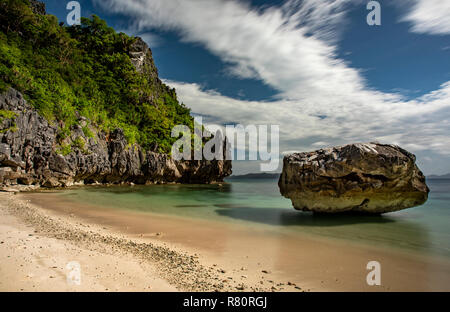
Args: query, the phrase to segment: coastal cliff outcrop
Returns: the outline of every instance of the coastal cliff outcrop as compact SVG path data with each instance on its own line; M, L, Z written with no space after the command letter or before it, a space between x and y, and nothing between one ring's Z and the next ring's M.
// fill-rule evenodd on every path
M70 152L63 153L57 139L58 130L57 126L51 124L29 105L20 92L10 88L6 93L0 95L0 111L8 112L8 116L0 116L0 185L4 187L23 185L34 186L57 187L70 186L79 183L91 184L106 183L122 183L126 182L139 184L158 183L209 183L221 181L227 176L231 174L231 161L222 160L202 161L189 160L175 161L167 154L145 151L137 144L130 145L127 141L122 130L117 129L109 134L98 130L94 136L89 137L84 133L82 125L86 118L80 116L80 125L74 126L69 137L65 139L70 146ZM226 151L224 146L224 156Z
M421 205L427 201L429 190L425 182L425 178L416 164L416 156L397 146L374 143L367 144L354 144L304 153L295 153L284 158L283 171L279 181L279 186L281 194L292 201L294 208L298 210L325 213L353 212L376 213L384 213L396 211Z
M81 25L65 26L54 16L47 14L43 3L35 0L0 2L0 57L3 65L0 69L0 186L4 189L32 189L39 186L52 187L62 187L80 183L88 184L133 183L137 184L158 183L208 183L219 182L231 173L231 160L191 160L176 161L168 154L177 138L171 137L171 131L175 125L185 125L193 129L194 123L190 109L178 101L175 89L169 87L160 80L150 47L140 38L118 33L97 16L81 19ZM225 158L227 145L225 141L223 153Z

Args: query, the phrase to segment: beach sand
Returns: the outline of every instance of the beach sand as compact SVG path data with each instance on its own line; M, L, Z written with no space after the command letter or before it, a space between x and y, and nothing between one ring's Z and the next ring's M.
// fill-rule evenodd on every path
M266 229L219 222L96 207L65 201L51 193L29 193L20 195L1 194L0 249L0 290L13 291L136 291L253 291L450 291L450 262L443 258L431 257L384 248L379 248L309 235L304 237L270 232ZM366 284L367 263L374 260L381 263L382 286L370 286ZM66 264L72 260L80 263L82 275L81 285L68 285L66 279Z

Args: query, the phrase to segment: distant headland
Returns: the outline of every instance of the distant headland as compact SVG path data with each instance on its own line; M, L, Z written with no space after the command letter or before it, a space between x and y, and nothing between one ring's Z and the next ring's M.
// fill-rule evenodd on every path
M450 179L450 173L442 175L433 175L427 176L428 179L433 180L446 179Z

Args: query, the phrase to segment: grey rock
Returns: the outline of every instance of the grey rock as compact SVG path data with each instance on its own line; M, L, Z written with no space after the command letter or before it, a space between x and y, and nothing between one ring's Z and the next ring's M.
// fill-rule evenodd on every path
M20 192L21 191L17 188L7 187L2 186L1 188L0 186L0 192L16 193Z
M9 145L4 143L0 143L0 161L8 160L10 158L11 152Z
M157 98L163 94L168 93L175 99L177 98L175 89L171 88L163 83L159 78L158 71L153 58L151 49L148 46L143 39L139 37L135 37L135 41L133 43L130 48L129 55L132 63L138 72L145 75L149 82L152 86L153 92L149 99L145 99L150 103L154 103Z
M71 145L77 138L81 138L85 143L85 147L81 149L72 145L72 152L65 156L58 154L57 128L51 125L30 106L19 92L10 88L8 91L0 95L0 109L12 111L16 114L14 121L17 129L0 133L0 186L20 184L28 186L63 187L80 184L119 183L149 184L156 183L206 183L221 182L227 176L231 174L231 161L175 161L168 155L144 150L137 144L129 145L121 128L108 133L91 129L95 134L95 138L87 138L80 127L73 127L71 136L65 140L64 144ZM224 144L224 156L227 151ZM80 119L85 121L88 126L88 120Z
M374 143L354 144L315 151L307 153L298 153L286 156L283 165L283 171L279 181L280 193L291 200L295 209L325 213L348 212L381 213L391 212L421 205L427 201L429 190L426 184L424 176L415 163L417 158L407 151L397 146Z

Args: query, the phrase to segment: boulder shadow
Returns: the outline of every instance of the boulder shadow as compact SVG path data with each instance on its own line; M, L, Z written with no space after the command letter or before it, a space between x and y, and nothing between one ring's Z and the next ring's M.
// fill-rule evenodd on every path
M436 242L432 242L428 229L417 222L400 217L387 215L319 214L297 211L286 208L273 208L235 207L227 209L221 208L214 210L219 215L225 217L268 225L274 226L299 227L305 227L315 233L336 238L340 238L354 240L360 240L380 245L425 252L430 252L442 254L446 256L450 256L447 248L447 244L440 244Z
M387 216L378 215L356 214L320 214L309 212L303 212L285 208L260 208L240 206L225 207L222 205L215 205L219 208L214 211L219 215L225 217L270 225L295 226L324 226L329 227L345 225L370 223L383 224L396 222L396 220Z

